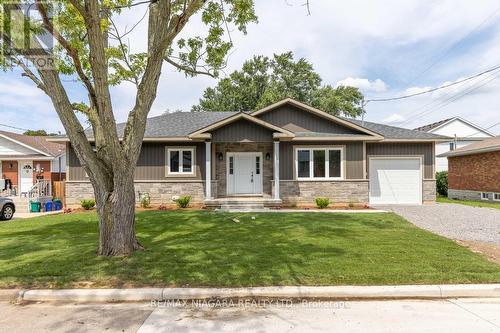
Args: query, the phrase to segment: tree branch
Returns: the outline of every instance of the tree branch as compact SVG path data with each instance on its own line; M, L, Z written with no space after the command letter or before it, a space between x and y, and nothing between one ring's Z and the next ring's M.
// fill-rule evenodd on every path
M45 27L49 32L63 47L71 58L75 67L76 72L86 87L88 91L91 98L92 103L96 104L97 102L96 94L93 86L90 80L86 75L83 70L81 62L79 56L78 51L72 47L60 33L55 29L48 16L45 8L40 0L36 0L36 6L42 18Z
M47 94L47 88L44 84L26 65L23 61L18 59L15 57L11 57L10 60L17 64L20 68L21 67L24 73L22 75L27 77L31 79L37 86L37 87L43 91Z
M84 6L78 1L80 0L69 0L69 1L73 7L75 7L80 14L85 19L87 15L87 13Z
M109 19L116 33L115 37L119 43L119 47L122 53L124 61L128 68L134 75L133 74L134 82L133 82L138 88L139 83L139 79L133 68L129 62L128 59L128 55L126 54L125 47L122 41L122 37L121 37L117 28L114 22L110 17Z
M124 163L117 131L115 126L116 122L114 117L109 88L108 75L108 64L105 52L108 42L107 32L102 30L101 20L103 19L102 14L107 14L106 11L102 12L99 0L85 0L85 9L87 16L85 23L87 34L89 49L89 60L95 87L97 93L96 97L97 101L95 105L89 106L97 111L99 118L99 123L105 126L113 123L113 128L98 129L94 128L96 136L96 146L101 146L105 147L106 152L102 155L108 164L120 168L124 165L118 165L117 161Z
M164 57L164 60L168 63L177 68L180 70L191 73L192 74L206 75L211 77L215 77L214 74L213 74L208 71L201 71L196 69L196 68L183 65L180 64L174 61L168 57Z

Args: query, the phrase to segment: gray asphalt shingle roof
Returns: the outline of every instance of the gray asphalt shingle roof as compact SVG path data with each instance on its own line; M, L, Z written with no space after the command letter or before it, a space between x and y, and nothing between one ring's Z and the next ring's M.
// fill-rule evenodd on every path
M455 118L448 118L443 120L429 124L424 125L416 128L414 130L422 131L426 132L430 131L435 128Z
M185 137L195 131L203 128L234 115L239 112L176 112L174 113L166 113L159 116L148 118L146 127L145 138L179 137ZM339 117L345 120L379 134L388 139L445 139L446 137L429 133L386 125L344 117ZM332 136L332 133L300 132L296 136L307 136L311 137ZM119 135L122 137L125 123L119 123L117 127ZM89 137L92 137L92 130L85 131Z
M365 121L349 118L345 118L341 118L360 126L377 133L381 135L386 139L448 139L448 137L443 136L425 132L392 126L381 124Z
M227 118L233 115L237 114L237 112L176 112L172 113L166 113L162 115L153 117L147 119L145 137L184 137L195 131ZM121 123L117 125L118 136L123 136L125 125L125 123ZM92 137L92 131L90 130L85 131L89 137Z

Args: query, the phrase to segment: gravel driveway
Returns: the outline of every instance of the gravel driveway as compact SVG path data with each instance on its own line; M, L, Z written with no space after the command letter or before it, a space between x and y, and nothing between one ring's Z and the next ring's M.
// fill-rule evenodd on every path
M500 244L500 210L492 208L473 207L457 204L438 203L434 204L417 206L401 206L397 205L391 206L377 207L385 210L392 211L408 220L419 227L449 238L457 240L467 240L483 242L495 244Z

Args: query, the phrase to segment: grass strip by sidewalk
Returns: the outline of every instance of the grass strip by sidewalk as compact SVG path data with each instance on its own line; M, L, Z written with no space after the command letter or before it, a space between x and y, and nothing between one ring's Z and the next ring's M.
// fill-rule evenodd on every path
M235 287L244 286L297 285L374 285L397 284L472 283L500 282L500 267L450 240L420 229L393 213L352 214L260 213L231 214L202 211L145 211L137 213L137 234L146 250L124 258L102 258L96 256L98 222L94 212L58 215L0 223L0 288L39 288L181 286Z
M500 202L498 203L491 202L485 201L478 201L464 200L460 200L450 199L446 197L437 197L437 202L444 203L448 203L459 204L476 207L482 207L500 209Z

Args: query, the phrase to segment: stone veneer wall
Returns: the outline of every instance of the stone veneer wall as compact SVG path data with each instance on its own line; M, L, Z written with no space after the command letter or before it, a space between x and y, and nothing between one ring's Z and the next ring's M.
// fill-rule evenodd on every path
M280 197L285 205L287 204L302 203L314 203L315 198L320 197L327 197L334 203L368 203L369 199L369 184L368 180L352 181L307 181L285 180L280 180ZM274 181L273 183L273 191L274 189Z
M369 203L369 180L343 181L308 181L282 180L280 183L280 197L284 204L305 203L314 203L314 199L318 197L328 197L334 203ZM436 180L423 180L423 202L434 202L436 199ZM273 192L274 190L274 181L273 183Z
M154 205L165 204L171 204L173 196L191 195L192 199L191 203L201 203L204 201L205 181L179 182L144 182L136 181L135 184L136 200L139 201L139 192L149 192L151 199L151 203ZM94 197L93 187L90 182L66 182L66 207L79 207L81 199L89 199ZM212 195L217 196L217 183L212 181Z
M481 198L481 191L467 190L448 189L448 198L452 199L463 200L484 201L493 201L493 194L491 193L488 194L488 200L482 199Z
M227 152L262 152L263 160L263 195L272 195L272 187L271 183L273 179L273 142L265 143L254 143L246 142L244 143L216 143L215 152L215 179L217 182L217 192L212 194L215 198L220 197L226 197L226 178ZM221 152L223 155L223 159L219 160L216 156ZM269 160L266 160L266 154L269 153L271 157Z
M435 202L436 200L436 180L423 180L423 201L424 203L429 202Z

